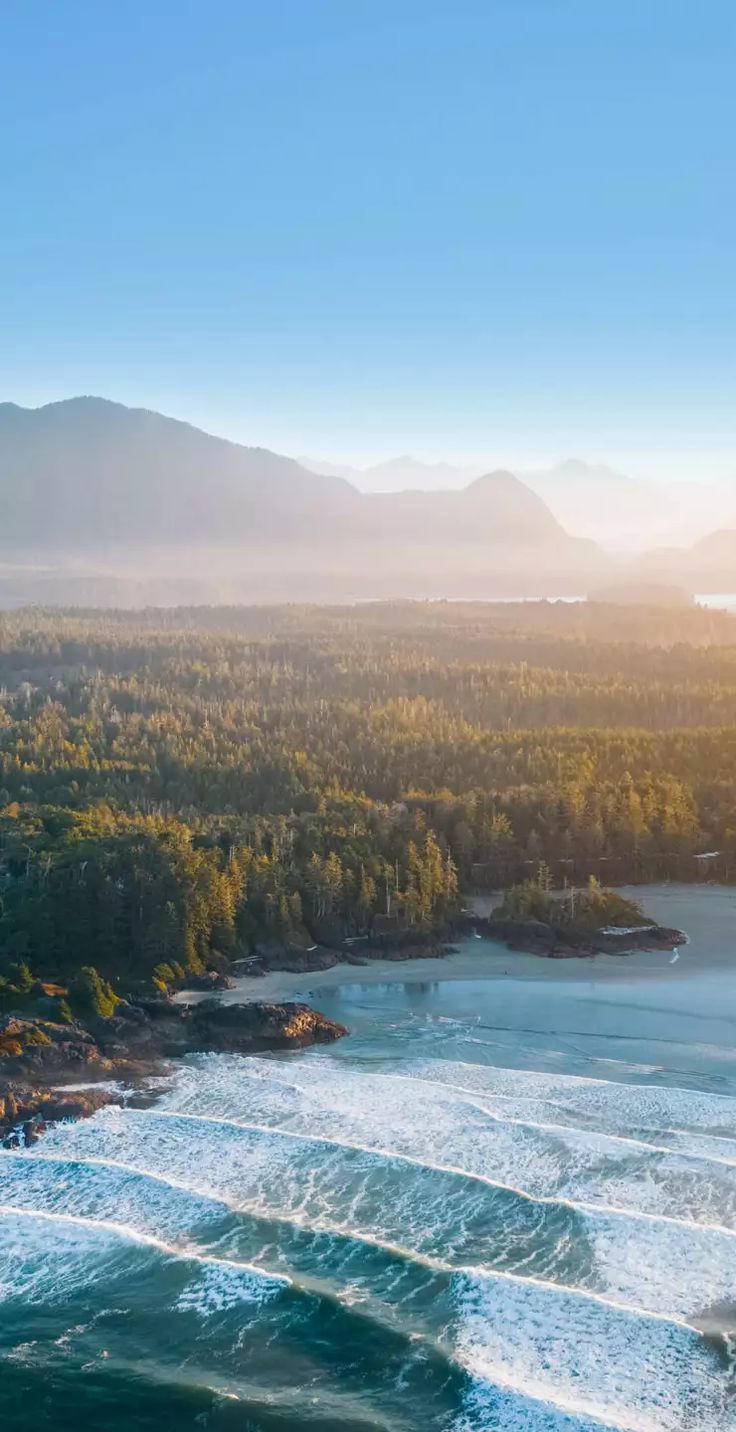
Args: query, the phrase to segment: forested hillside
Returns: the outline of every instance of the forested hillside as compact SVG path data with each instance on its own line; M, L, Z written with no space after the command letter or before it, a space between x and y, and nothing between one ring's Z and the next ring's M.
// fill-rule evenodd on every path
M242 957L260 942L305 943L329 930L353 936L386 927L386 918L417 930L438 928L456 908L458 889L488 889L525 878L545 861L556 881L585 880L590 873L610 881L736 874L736 647L730 618L703 612L663 612L411 604L348 610L298 608L122 613L15 613L0 620L0 972L13 981L32 975L69 978L82 965L141 981L166 964L197 970L213 956ZM612 639L620 623L626 633L634 623L641 641Z

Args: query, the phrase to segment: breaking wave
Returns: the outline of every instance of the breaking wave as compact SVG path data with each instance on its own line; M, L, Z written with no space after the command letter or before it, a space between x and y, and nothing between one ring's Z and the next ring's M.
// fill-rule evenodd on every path
M0 1153L0 1352L10 1388L24 1370L64 1395L70 1368L84 1369L103 1407L117 1400L134 1426L136 1387L166 1388L168 1397L225 1427L237 1407L255 1430L302 1427L479 1432L722 1432L733 1425L732 1339L736 1328L736 1098L698 1090L507 1068L432 1056L407 1019L400 1058L395 1028L370 1060L324 1051L283 1058L197 1057L185 1063L151 1108L107 1108L83 1123L54 1126L34 1149Z

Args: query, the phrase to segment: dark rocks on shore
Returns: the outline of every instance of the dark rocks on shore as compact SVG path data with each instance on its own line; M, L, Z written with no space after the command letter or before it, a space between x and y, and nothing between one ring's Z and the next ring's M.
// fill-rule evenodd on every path
M392 927L390 932L346 937L340 922L323 920L315 931L316 941L309 946L260 943L251 958L238 962L240 972L249 976L260 976L269 971L283 971L291 973L310 973L328 969L342 963L360 966L377 959L401 961L419 958L440 958L450 952L450 948L442 937L435 932ZM193 982L187 988L199 988Z
M89 1117L107 1104L122 1102L121 1095L112 1089L97 1087L74 1090L54 1090L19 1081L7 1082L0 1078L0 1141L7 1147L27 1146L37 1141L49 1123L67 1119L77 1119Z
M24 1074L50 1075L60 1071L72 1072L78 1077L82 1073L87 1077L93 1077L95 1068L105 1070L106 1064L92 1034L77 1022L61 1023L37 1017L10 1013L0 1017L0 1075Z
M308 947L295 945L261 943L257 948L255 959L244 968L243 973L260 975L272 970L277 970L292 973L314 972L330 968L337 964L341 957L338 950L317 944Z
M346 1028L303 1003L271 1003L221 1004L213 1001L195 1005L181 1028L191 1050L247 1052L301 1048L316 1044L331 1043L347 1034Z
M169 1059L195 1052L234 1052L247 1053L305 1047L317 1043L332 1042L347 1033L346 1029L305 1004L253 1002L238 1004L224 1004L214 999L191 1005L162 999L145 1001L143 1022L121 1031L119 1017L95 1023L95 1032L100 1049L109 1057L117 1058L122 1045L127 1060L144 1060Z
M109 1102L120 1102L120 1095L110 1088L96 1087L65 1091L53 1087L62 1082L100 1081L121 1078L129 1082L159 1073L167 1060L195 1052L225 1052L250 1053L301 1048L338 1039L347 1033L346 1028L302 1003L252 1003L223 1005L214 1000L187 1007L162 997L121 1004L113 1017L90 1020L88 1029L77 1023L59 1024L43 1019L10 1014L0 1019L0 1141L32 1142L50 1120L87 1117Z
M192 990L208 992L215 992L233 989L235 985L233 978L228 974L216 969L208 969L200 975L188 977L187 986Z
M672 950L687 940L683 931L651 923L635 928L619 929L611 928L594 930L549 923L532 918L517 920L491 917L472 917L467 920L468 932L476 932L490 939L507 945L510 949L552 958L577 958L599 954L626 955L638 950Z

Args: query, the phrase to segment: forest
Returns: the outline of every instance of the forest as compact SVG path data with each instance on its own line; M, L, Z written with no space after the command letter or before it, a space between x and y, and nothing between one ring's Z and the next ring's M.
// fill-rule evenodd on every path
M0 616L0 977L13 989L32 979L71 981L90 966L123 983L170 982L270 947L404 930L446 929L464 894L523 884L543 865L556 887L662 879L736 878L736 620L725 613L549 604L396 603L347 608L214 608L107 612L22 610Z

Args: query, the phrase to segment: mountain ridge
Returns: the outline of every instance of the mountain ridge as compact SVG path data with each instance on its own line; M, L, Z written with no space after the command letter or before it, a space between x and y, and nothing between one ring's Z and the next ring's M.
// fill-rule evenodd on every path
M382 538L384 523L397 523L406 540L484 540L474 523L480 518L490 521L497 536L534 542L554 537L563 542L565 535L546 505L511 473L489 473L460 490L412 494L408 505L402 493L363 494L343 477L313 473L294 460L261 447L249 447L146 408L130 408L106 398L85 395L32 409L0 404L0 476L4 507L3 546L56 547L70 541L133 541L290 539L299 542L318 535Z

